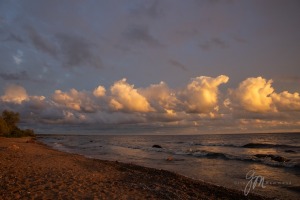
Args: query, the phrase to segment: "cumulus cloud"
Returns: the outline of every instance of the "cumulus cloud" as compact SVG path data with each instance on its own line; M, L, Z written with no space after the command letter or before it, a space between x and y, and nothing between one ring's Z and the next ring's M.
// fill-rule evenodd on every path
M29 99L28 95L26 91L22 86L16 85L10 85L6 87L4 94L1 98L2 101L11 103L20 104L24 101L28 100Z
M155 110L159 111L163 111L169 113L176 109L176 105L180 103L176 96L175 91L171 90L167 85L166 83L162 82L158 83L160 84L154 84L144 89L140 89L140 91L147 99L155 109Z
M49 99L43 96L30 96L22 86L16 85L9 85L5 90L4 94L0 98L0 108L12 110L19 112L26 123L69 124L145 124L152 126L167 127L193 127L199 130L206 130L225 129L229 132L233 130L240 131L271 130L277 128L283 130L289 128L298 129L300 124L300 96L298 92L292 93L286 91L279 93L274 92L272 85L272 80L267 80L261 77L253 78L249 78L241 82L237 88L229 91L227 96L219 94L219 86L228 82L229 78L224 75L213 77L200 76L193 79L182 89L171 89L164 81L144 88L136 88L124 79L115 82L107 92L104 87L100 85L91 91L79 91L74 89L64 92L57 89Z
M278 111L300 111L300 97L299 93L296 92L292 94L287 91L284 91L284 92L277 94L278 93L273 93L271 96L272 100L276 107Z
M93 94L94 96L100 98L98 97L102 97L105 96L106 90L103 86L98 86L98 87L94 89Z
M122 80L115 82L113 86L111 86L110 91L112 96L111 97L109 104L110 108L116 111L133 112L148 112L153 111L153 109L150 105L146 98L139 93L134 87L134 85L129 85L126 81L126 79L122 79Z
M187 112L194 113L208 113L213 110L217 106L218 100L218 86L224 83L227 83L229 79L230 78L224 75L221 75L215 78L203 76L197 77L193 79L192 80L187 86L182 93L183 98L184 100L184 104L187 109Z
M72 89L68 92L63 92L60 90L56 90L52 97L53 101L58 104L62 106L76 111L87 112L94 112L97 110L97 106L86 92L82 92L75 90L77 89Z
M271 84L272 84L272 80L267 80L261 77L256 77L258 78L248 78L239 84L239 87L235 90L231 91L234 100L238 102L238 104L242 106L245 110L253 112L265 112L270 111L273 109L272 104L272 97L269 96L274 92L274 90Z

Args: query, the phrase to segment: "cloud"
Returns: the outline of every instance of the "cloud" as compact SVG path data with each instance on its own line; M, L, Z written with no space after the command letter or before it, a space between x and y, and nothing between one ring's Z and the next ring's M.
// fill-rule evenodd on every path
M215 38L211 38L210 40L203 43L199 44L199 47L203 49L204 50L210 50L211 48L218 47L223 49L228 47L228 46L225 42L225 41L220 38L214 37Z
M157 111L166 112L171 114L176 108L179 103L179 101L176 96L175 91L171 90L167 85L166 83L162 82L158 83L160 84L154 84L144 89L140 89L139 91L144 95L151 104Z
M90 67L101 68L102 64L101 60L99 55L95 55L93 51L93 45L86 40L85 38L72 35L68 35L63 33L59 34L57 34L56 37L58 39L61 50L62 55L63 53L64 67L74 68L73 67L83 66L86 65Z
M248 111L255 112L267 112L272 110L272 99L270 96L274 91L273 87L271 86L272 82L272 80L267 80L261 77L256 77L258 78L248 78L239 84L239 87L235 90L231 91L233 100L238 102L238 104L242 106L242 108Z
M146 98L140 94L137 90L138 89L134 89L134 85L130 85L126 82L126 78L116 82L111 86L110 90L111 94L111 98L109 104L110 108L116 111L133 112L148 112L153 111L153 109L150 105Z
M187 71L187 70L186 66L179 62L175 60L170 59L169 62L171 64L174 66L179 68L185 71Z
M17 73L19 72L15 73L2 73L1 71L0 76L1 78L8 81L11 80L29 80L29 77L27 72L25 71L20 71L22 72Z
M1 96L1 100L4 102L17 104L21 104L23 101L27 101L29 98L26 91L22 86L16 85L10 85L6 87L5 91L3 96Z
M13 55L13 58L16 64L19 65L23 62L22 56L23 58L23 52L20 50L18 50L16 55Z
M182 89L175 89L169 88L165 82L150 85L144 88L136 88L124 79L115 82L108 91L101 85L90 91L79 91L74 89L64 92L57 89L49 99L43 96L30 96L22 86L16 85L8 85L4 93L0 98L0 109L6 109L13 110L21 114L24 123L71 124L142 124L154 127L187 127L192 130L201 131L221 130L229 132L233 131L238 132L260 131L285 130L289 129L298 130L300 126L300 96L298 92L292 93L286 91L279 93L274 92L272 85L272 80L267 80L261 77L253 78L249 78L241 82L237 88L229 90L227 96L219 93L219 86L228 82L229 78L223 74L217 77L211 77L201 76L194 78Z
M143 43L150 46L155 47L159 47L163 45L155 38L150 34L148 29L146 26L142 25L133 25L129 27L123 32L123 35L126 39L130 41L130 42Z
M101 97L105 96L106 90L103 86L98 86L98 87L94 89L93 94L95 97Z
M10 31L8 35L7 35L6 39L3 39L4 42L11 42L24 43L24 40L19 36L11 32Z
M295 75L293 76L280 76L275 78L275 81L278 82L290 83L294 83L296 84L300 82L300 76Z
M296 92L292 94L287 91L285 91L283 92L278 94L276 93L271 94L271 98L277 109L277 110L282 111L300 111L300 97L299 93Z
M81 112L94 112L96 111L98 107L97 106L91 98L89 94L84 92L77 91L76 89L72 89L68 92L63 92L60 90L56 90L54 94L52 96L53 101L59 105L69 109Z
M85 66L99 68L103 65L99 55L93 52L96 46L91 43L83 37L76 36L71 34L67 34L63 33L55 34L54 37L48 38L43 36L35 30L32 26L28 26L27 29L30 38L33 45L39 50L50 55L56 59L60 59L63 63L63 67L70 68Z
M27 29L30 38L33 44L37 49L46 53L54 57L56 57L57 53L57 51L56 47L41 35L31 26L28 26Z
M135 16L139 17L143 16L147 16L152 18L156 18L162 15L162 10L160 6L160 2L157 0L153 1L146 2L140 3L139 3L133 6L134 7L130 9L130 13Z
M193 79L192 80L183 91L182 94L184 103L186 108L187 108L187 112L194 113L207 113L211 111L217 106L218 100L218 87L220 84L227 83L229 79L230 78L224 75L221 75L215 78L203 76L197 77Z

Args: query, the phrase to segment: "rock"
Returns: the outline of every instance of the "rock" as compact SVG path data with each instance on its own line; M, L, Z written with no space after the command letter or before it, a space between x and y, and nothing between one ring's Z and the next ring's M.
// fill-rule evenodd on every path
M296 153L296 151L292 150L285 150L286 153Z
M169 157L165 160L169 161L173 161L174 160L173 157Z
M281 162L286 162L290 160L281 156L277 156L269 154L256 154L255 156L259 158L269 158L274 161Z
M271 158L273 160L279 162L285 162L289 161L289 159L279 156L275 156Z
M267 154L256 154L255 157L262 158L269 157Z
M159 145L153 145L152 148L163 148Z

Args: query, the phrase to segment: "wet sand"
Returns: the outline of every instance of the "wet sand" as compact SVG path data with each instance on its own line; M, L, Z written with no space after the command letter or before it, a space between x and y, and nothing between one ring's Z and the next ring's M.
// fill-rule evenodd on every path
M238 191L191 179L168 171L149 168L124 163L91 159L79 155L66 153L54 150L30 138L4 138L0 137L0 199L258 199L268 199L268 198L251 194L244 196L242 191Z

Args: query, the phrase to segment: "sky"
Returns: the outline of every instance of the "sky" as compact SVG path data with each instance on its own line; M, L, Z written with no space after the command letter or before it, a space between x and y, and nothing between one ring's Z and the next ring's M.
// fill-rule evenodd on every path
M108 1L94 0L44 0L1 0L0 8L0 109L12 110L21 114L22 124L37 130L55 130L55 127L87 127L96 131L106 127L145 127L166 130L176 133L212 133L300 131L300 2L296 0L184 0L112 0Z

